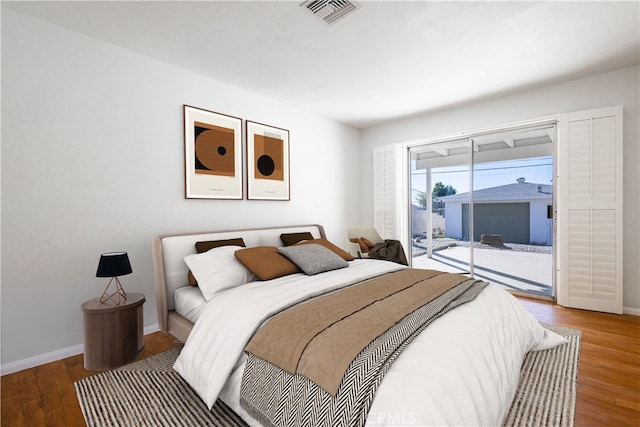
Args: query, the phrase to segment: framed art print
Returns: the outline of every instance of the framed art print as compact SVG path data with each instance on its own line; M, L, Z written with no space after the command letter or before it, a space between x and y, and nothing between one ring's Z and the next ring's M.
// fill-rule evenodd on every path
M287 130L246 120L247 164L247 198L257 200L290 200L289 165L289 131Z
M218 199L243 199L242 144L242 119L189 106L184 105L185 176L185 198Z

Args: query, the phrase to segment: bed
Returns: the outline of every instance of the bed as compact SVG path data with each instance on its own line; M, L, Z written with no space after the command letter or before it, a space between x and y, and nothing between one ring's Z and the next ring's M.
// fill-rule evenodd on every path
M516 391L522 361L527 351L547 349L565 343L563 338L540 326L513 296L496 286L472 280L459 280L431 302L449 306L449 302L440 303L442 298L457 289L477 289L476 294L456 307L408 330L399 321L384 334L391 335L384 344L377 338L356 356L368 361L383 348L388 356L373 369L354 360L335 389L319 386L304 375L282 369L245 350L271 324L289 307L296 307L303 317L319 299L334 298L331 308L344 298L338 292L355 292L359 286L378 280L395 283L397 276L419 274L443 278L444 274L415 271L388 261L361 259L350 260L328 241L322 225L300 225L268 228L157 235L153 241L153 251L156 298L160 328L186 343L174 367L210 408L219 398L251 425L356 425L379 426L404 425L501 425ZM283 246L281 235L306 235L307 239L277 253L300 263L299 272L270 276L251 265L268 247L270 256ZM359 384L357 397L352 396L352 385L347 380L357 368L367 373L366 383ZM197 253L196 242L228 242L223 246ZM304 265L309 259L324 259L332 268ZM198 286L189 285L190 270L198 273ZM396 347L387 348L388 340L397 340Z

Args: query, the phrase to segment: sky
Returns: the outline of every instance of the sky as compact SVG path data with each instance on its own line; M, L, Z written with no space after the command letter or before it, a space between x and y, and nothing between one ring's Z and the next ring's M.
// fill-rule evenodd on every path
M534 158L484 163L476 165L474 173L474 186L475 190L516 183L519 177L524 177L526 182L551 185L553 176L553 157ZM461 165L450 167L436 168L432 169L432 183L442 182L445 186L450 185L454 187L458 193L464 193L469 191L469 166ZM418 191L426 192L426 185L425 170L412 171L412 200L414 200Z

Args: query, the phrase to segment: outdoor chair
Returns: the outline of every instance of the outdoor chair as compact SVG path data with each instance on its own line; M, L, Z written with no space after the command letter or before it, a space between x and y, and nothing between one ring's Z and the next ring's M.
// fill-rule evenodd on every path
M385 242L374 227L349 227L347 231L349 243L349 252L352 256L360 258L367 258L367 251L363 251L358 243L350 241L353 239L364 238L368 240L373 244Z

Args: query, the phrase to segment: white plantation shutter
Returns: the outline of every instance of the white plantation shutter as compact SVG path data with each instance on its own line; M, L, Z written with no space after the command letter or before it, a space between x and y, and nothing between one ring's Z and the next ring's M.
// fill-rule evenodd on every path
M399 230L399 224L401 203L401 193L402 189L397 187L402 185L399 178L400 147L396 145L388 145L374 149L373 156L374 196L374 226L383 239L400 239Z
M566 114L561 117L561 137L558 145L557 180L559 194L558 203L558 230L559 242L557 263L558 269L558 303L565 306L616 313L622 313L623 308L622 251L623 246L622 213L623 182L622 175L622 106Z

